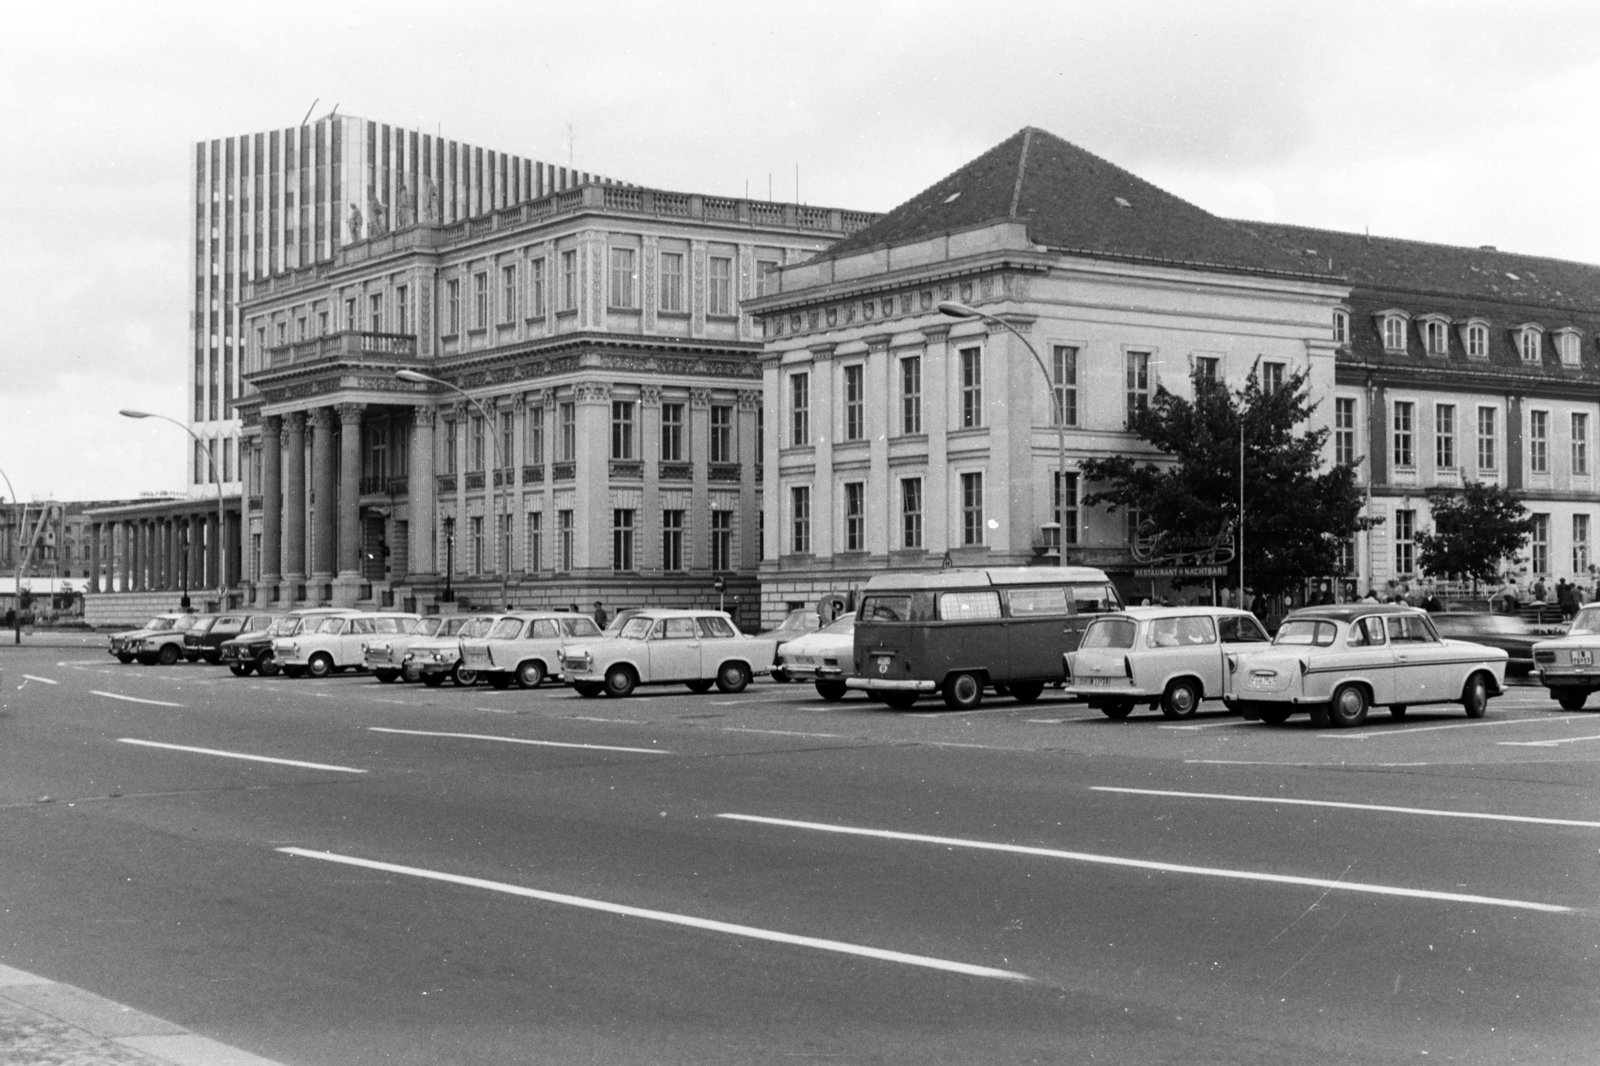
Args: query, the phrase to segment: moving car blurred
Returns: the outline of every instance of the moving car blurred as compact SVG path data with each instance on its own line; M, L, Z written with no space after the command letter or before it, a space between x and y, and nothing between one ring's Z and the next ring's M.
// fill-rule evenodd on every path
M1528 676L1534 668L1533 646L1542 639L1528 622L1517 615L1498 614L1470 609L1448 608L1430 615L1440 636L1504 649L1508 653L1507 676Z
M1539 670L1540 680L1564 710L1578 710L1583 707L1590 693L1600 688L1600 670L1596 666L1596 657L1600 650L1600 603L1582 606L1565 635L1540 641L1534 645L1533 656Z
M125 665L136 660L146 665L156 664L169 665L176 663L183 654L183 634L193 622L196 616L192 614L170 613L156 616L139 629L112 634L110 638L109 652Z

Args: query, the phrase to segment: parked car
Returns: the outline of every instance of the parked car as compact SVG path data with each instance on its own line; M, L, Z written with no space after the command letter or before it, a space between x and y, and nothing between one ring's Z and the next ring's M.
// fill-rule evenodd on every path
M1227 607L1138 607L1100 616L1091 621L1077 650L1066 654L1066 694L1081 698L1111 718L1126 718L1137 704L1159 707L1166 718L1192 717L1204 699L1222 699L1228 676L1227 651L1266 646L1271 640L1251 612Z
M347 609L335 608L301 608L286 615L272 616L253 616L239 636L223 642L220 648L222 659L236 676L247 676L252 670L264 677L276 676L282 669L273 651L273 641L278 638L289 636L298 630L304 619L333 614L355 613Z
M365 666L381 682L389 683L398 680L415 683L420 677L420 667L413 661L408 661L410 649L415 643L437 637L448 620L441 615L421 617L410 631L390 634L374 634L364 645L363 657Z
M495 616L473 615L448 618L433 638L413 641L403 660L403 668L414 668L421 682L430 687L437 687L448 679L460 687L469 687L477 682L477 673L463 665L461 651L461 638L487 634Z
M1480 610L1447 608L1444 612L1435 612L1430 615L1439 634L1444 638L1462 640L1506 650L1508 654L1507 676L1528 676L1535 667L1533 646L1543 639L1526 620L1517 615L1498 614Z
M176 663L183 654L183 634L196 616L186 613L169 613L156 616L139 629L112 634L109 640L109 652L125 665L136 660L145 665L157 664L168 665Z
M196 663L204 656L200 642L220 616L213 614L202 614L195 616L183 633L183 658L190 663Z
M1469 718L1483 718L1490 698L1502 694L1508 654L1502 649L1440 637L1428 613L1401 605L1349 604L1300 609L1287 614L1270 646L1247 654L1230 653L1227 701L1249 718L1279 724L1298 711L1308 712L1314 724L1348 727L1363 723L1371 706L1386 706L1398 718L1414 705L1460 702Z
M306 674L318 678L348 669L364 669L364 643L376 634L395 635L415 627L418 618L415 614L366 612L344 616L332 615L308 619L294 634L273 640L273 650L287 676L298 677Z
M1564 710L1579 710L1584 706L1590 693L1600 689L1600 670L1596 666L1596 658L1600 648L1600 602L1581 607L1565 635L1539 641L1533 647L1533 655L1541 682Z
M604 636L594 620L582 615L543 611L538 612L516 612L498 616L486 635L461 641L463 664L483 677L494 688L507 688L514 682L524 689L537 688L546 678L561 679L561 651L564 642L576 639L595 639Z
M268 626L275 615L248 612L201 617L185 634L185 657L191 662L203 660L214 665L222 662L221 647L226 641L234 639L249 630L254 619L261 618L266 620L253 627L259 630Z
M562 674L582 696L629 696L639 684L685 683L693 692L705 692L714 684L724 693L740 693L754 677L770 672L773 662L772 640L740 635L729 615L721 611L646 609L628 621L616 637L570 642L562 653Z
M628 607L619 609L610 619L603 630L603 634L608 637L617 635L629 619L641 612L645 608Z
M777 626L756 634L756 638L772 642L775 663L778 650L789 641L816 631L820 626L820 619L814 607L791 610ZM775 665L772 671L774 681L785 682L792 680L786 670Z
M828 701L839 701L849 691L844 680L851 666L854 633L856 624L855 615L844 615L822 628L792 639L778 647L773 669L774 677L780 669L792 680L813 682L819 695Z

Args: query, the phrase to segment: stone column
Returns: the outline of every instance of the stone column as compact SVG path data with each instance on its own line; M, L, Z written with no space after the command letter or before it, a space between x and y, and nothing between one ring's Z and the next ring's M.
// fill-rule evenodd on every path
M306 539L306 495L304 450L305 442L305 418L303 412L292 412L285 416L287 429L283 476L283 562L282 577L288 582L296 584L304 582L306 575L305 553ZM293 599L293 590L283 596L284 600Z
M92 522L87 525L90 538L89 548L90 578L87 587L89 592L98 594L101 590L100 568L101 560L101 524L97 522Z
M710 567L709 445L711 390L702 388L690 389L690 398L685 443L691 462L691 502L686 529L692 554L684 560L686 569L704 571Z
M262 573L260 580L263 586L274 586L279 583L283 570L281 557L283 526L283 491L281 457L282 416L264 417L261 440L262 454L262 492L263 500L262 523ZM264 597L260 604L264 606L267 601ZM262 597L271 596L266 591Z
M134 590L140 592L148 592L148 521L144 519L136 519L133 524L134 554L135 571L133 581Z
M761 561L758 551L758 522L762 504L760 488L756 480L756 471L762 459L758 451L757 419L761 401L761 391L753 389L741 389L738 393L736 432L737 437L736 450L740 463L740 504L735 521L739 522L737 550L729 561L735 569L750 572L757 571Z
M664 565L661 529L662 513L660 494L661 434L661 388L656 385L643 385L640 389L638 426L639 430L638 451L643 470L642 511L639 524L652 529L654 534L642 540L637 552L641 569L659 569ZM686 569L691 560L684 560Z
M218 523L217 514L208 511L204 518L205 539L206 577L205 587L210 588L217 587L221 582L220 576L223 559L222 544L222 531Z
M177 518L172 515L161 519L162 541L162 573L163 588L170 591L179 588L181 583L178 572Z
M358 403L340 403L337 408L340 424L340 434L337 525L338 547L338 570L341 579L363 580L361 529L359 518L362 414L366 405ZM321 488L319 483L319 514Z
M202 545L202 532L198 515L190 515L186 522L188 547L189 586L191 590L204 587L204 558L201 551Z
M311 416L313 431L312 441L313 521L312 550L313 554L312 577L314 582L327 582L333 578L336 561L337 521L337 482L336 457L332 446L335 412L329 406L313 409Z
M115 556L118 579L116 585L117 591L125 593L132 590L132 549L129 523L125 519L114 525L114 546L120 540L120 553Z
M600 382L582 382L575 385L576 444L574 493L574 570L610 571L612 566L612 519L609 488L610 423L610 386Z
M408 491L408 578L427 577L436 574L438 567L434 545L434 534L436 522L435 433L437 409L431 405L412 408L411 443L409 452Z

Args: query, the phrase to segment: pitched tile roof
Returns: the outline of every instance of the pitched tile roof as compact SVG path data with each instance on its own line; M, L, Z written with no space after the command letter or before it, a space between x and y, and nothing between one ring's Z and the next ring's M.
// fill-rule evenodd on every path
M1288 252L1231 221L1215 216L1044 130L1027 127L822 254L830 259L887 244L902 244L1005 219L1025 219L1031 241L1059 250L1112 257L1154 260L1177 264L1303 275L1329 275L1323 264Z
M1236 225L1274 243L1307 262L1320 262L1321 266L1345 276L1358 286L1508 303L1536 304L1573 310L1600 310L1600 266L1502 251L1363 235L1284 224L1240 221Z

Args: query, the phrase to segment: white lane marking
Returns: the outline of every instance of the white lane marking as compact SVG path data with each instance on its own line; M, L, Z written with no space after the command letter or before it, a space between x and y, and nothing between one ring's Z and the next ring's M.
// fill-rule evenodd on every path
M613 719L608 718L572 715L564 716L569 720L610 723L633 724L645 724L642 720Z
M1085 715L1057 718L1027 719L1028 724L1059 724L1067 722L1085 721L1102 719L1106 716L1099 714Z
M968 975L1030 983L1034 979L1021 973L931 957L893 951L833 940L804 936L755 927L642 908L437 871L294 847L282 847L275 850L285 854L449 883L626 917L638 918L703 930Z
M838 738L843 735L828 733L816 733L741 727L717 727L721 731L725 731L814 738Z
M1276 766L1301 768L1357 769L1366 768L1409 767L1421 767L1431 765L1426 761L1357 763L1339 762L1334 763L1320 762L1299 762L1259 760L1207 759L1185 759L1184 764L1201 764L1255 766Z
M1379 739L1431 731L1527 724L1531 722L1560 722L1593 716L1572 715L1551 717L1533 716L1508 720L1465 722L1441 725L1412 727L1406 726L1374 732L1353 733L1345 732L1314 734L1323 738L1359 740Z
M481 740L537 746L650 754L672 754L668 750L547 741L501 736L469 733L424 731L379 727L369 727L370 731L393 734L432 737Z
M1101 786L1089 786L1092 791L1139 795L1216 800L1284 805L1308 806L1471 819L1592 828L1600 829L1600 821L1592 821L1447 810L1262 796L1253 796Z
M504 714L515 714L519 712L514 708L480 707L476 707L475 710L491 713Z
M946 837L729 813L721 813L719 818L770 825L884 839L1002 852L1169 873L1178 873L1348 891L1371 894L1488 905L1550 913L1572 913L1575 908L1537 902L1346 881L1176 864L1046 848Z
M1196 730L1230 726L1238 727L1250 724L1242 721L1232 720L1226 721L1186 725L1161 725L1157 728L1177 730Z
M29 674L21 675L26 679L50 685L58 685L58 681L47 678Z
M385 704L404 705L410 705L410 701L382 698L372 698L371 701Z
M967 711L961 710L951 710L943 712L907 712L902 717L915 718L940 718L954 716L972 716L984 714L1015 713L1016 707L1000 707Z
M118 738L118 742L162 749L202 754L259 762L292 766L303 768L363 774L369 772L364 769L338 765L324 764L197 747L178 745L131 738Z
M91 690L91 694L128 702L178 708L184 705L177 703L132 697L98 690Z
M1577 737L1546 741L1522 742L1497 742L1498 746L1524 746L1553 747L1565 744L1596 740L1600 740L1600 734L1595 736Z

